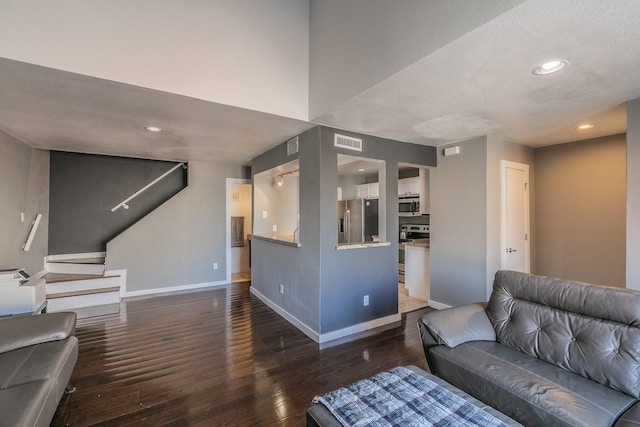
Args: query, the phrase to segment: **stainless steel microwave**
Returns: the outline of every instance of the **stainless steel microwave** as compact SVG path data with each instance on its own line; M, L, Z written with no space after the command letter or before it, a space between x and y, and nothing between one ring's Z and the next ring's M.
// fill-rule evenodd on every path
M409 216L420 215L420 206L419 197L410 197L406 198L399 198L399 205L398 210L399 212L399 216Z

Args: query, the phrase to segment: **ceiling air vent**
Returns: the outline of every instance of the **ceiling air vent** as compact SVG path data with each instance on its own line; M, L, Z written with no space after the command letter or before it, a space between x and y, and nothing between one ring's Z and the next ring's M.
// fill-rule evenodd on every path
M361 152L363 148L363 143L362 139L359 139L338 134L335 134L334 146L342 148Z
M289 156L293 154L298 153L298 145L299 139L298 141L298 136L295 137L287 141L287 156Z

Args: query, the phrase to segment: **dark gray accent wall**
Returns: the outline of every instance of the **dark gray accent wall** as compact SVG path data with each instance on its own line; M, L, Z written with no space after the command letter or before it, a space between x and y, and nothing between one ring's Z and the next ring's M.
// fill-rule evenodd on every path
M0 269L19 268L25 268L29 274L34 274L43 270L44 264L44 258L47 254L49 182L49 151L33 149L5 132L0 131ZM24 252L23 246L30 232L32 223L38 213L43 215L29 252ZM24 213L24 222L20 217Z
M83 154L52 151L50 158L50 208L49 231L49 254L80 253L102 251L106 250L106 243L183 189L186 185L186 171L181 168L176 170L130 202L129 209L119 209L111 213L113 207L170 169L178 163L173 162Z
M640 99L627 102L626 167L626 228L626 287L631 289L640 290Z
M322 334L398 313L397 274L398 253L397 238L398 221L397 210L398 162L436 167L436 148L411 144L329 128L321 126L308 131L300 136L300 249L255 239L252 244L252 284L257 290L317 333ZM336 251L338 232L336 188L338 184L337 169L337 153L375 159L385 160L385 174L388 178L383 186L386 196L386 224L390 246ZM256 174L292 160L294 156L286 157L286 146L282 144L252 160L252 173ZM363 139L363 153L333 147L335 132L345 135ZM369 295L370 303L368 307L363 306L363 295ZM285 294L279 294L279 283L285 284Z

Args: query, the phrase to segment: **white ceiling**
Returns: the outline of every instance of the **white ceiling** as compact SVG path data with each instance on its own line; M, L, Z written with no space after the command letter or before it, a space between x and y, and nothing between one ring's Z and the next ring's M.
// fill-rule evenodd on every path
M424 58L316 118L312 122L389 138L428 145L439 145L480 135L490 134L533 147L566 142L624 132L626 128L625 101L640 97L640 0L529 0L435 51ZM199 160L246 164L255 156L311 127L313 123L206 101L179 95L0 58L0 129L36 148L173 160ZM554 57L569 60L569 66L558 74L539 77L530 74L533 67ZM589 120L596 126L589 131L577 132L576 125ZM158 134L144 132L143 127L155 124L167 130Z

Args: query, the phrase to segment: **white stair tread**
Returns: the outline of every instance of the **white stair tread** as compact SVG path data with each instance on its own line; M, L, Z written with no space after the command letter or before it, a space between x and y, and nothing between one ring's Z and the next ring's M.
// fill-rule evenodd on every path
M87 289L83 289L51 293L47 293L46 298L49 299L62 298L78 296L104 293L115 292L119 292L120 288L119 286L111 286L113 287L99 288Z

